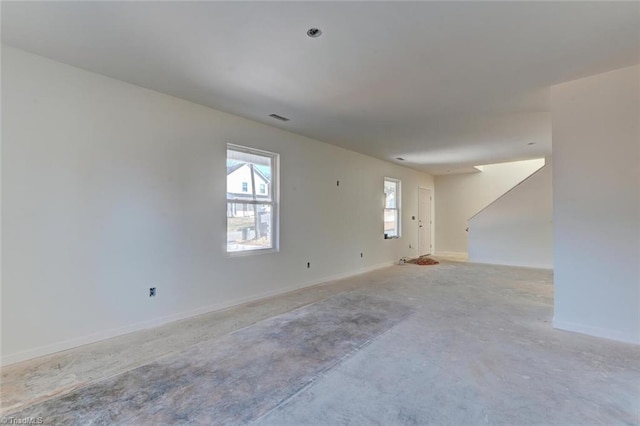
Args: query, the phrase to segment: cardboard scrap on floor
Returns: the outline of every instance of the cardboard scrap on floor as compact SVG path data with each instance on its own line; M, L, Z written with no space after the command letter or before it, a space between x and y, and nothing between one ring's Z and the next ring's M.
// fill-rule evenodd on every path
M428 265L435 265L439 264L439 262L426 256L421 256L421 257L413 259L407 260L406 263L415 264L423 266Z

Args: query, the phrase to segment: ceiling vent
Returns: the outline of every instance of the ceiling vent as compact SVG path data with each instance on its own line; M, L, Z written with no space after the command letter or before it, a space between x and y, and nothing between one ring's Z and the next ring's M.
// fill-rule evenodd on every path
M269 116L275 119L285 122L291 120L288 118L284 117L277 114L270 114Z

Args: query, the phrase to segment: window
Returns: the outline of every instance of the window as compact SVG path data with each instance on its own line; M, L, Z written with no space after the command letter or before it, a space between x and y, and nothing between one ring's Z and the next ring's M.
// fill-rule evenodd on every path
M263 151L228 144L226 165L227 171L227 252L232 253L277 250L278 200L277 196L278 186L278 155Z
M400 238L400 216L401 194L400 180L389 178L384 178L384 185L385 202L384 209L384 234L385 238Z

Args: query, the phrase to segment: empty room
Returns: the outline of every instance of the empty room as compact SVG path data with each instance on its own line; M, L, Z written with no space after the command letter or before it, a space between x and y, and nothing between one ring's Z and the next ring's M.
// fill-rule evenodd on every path
M640 425L640 2L539 2L1 1L1 234L0 423L70 425Z

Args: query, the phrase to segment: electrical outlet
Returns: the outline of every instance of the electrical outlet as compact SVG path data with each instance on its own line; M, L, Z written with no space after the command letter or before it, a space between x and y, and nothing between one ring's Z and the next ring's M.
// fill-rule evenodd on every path
M363 258L363 253L360 253L360 257Z
M151 287L153 288L149 288L149 297L153 297L156 296L156 287Z
M307 268L310 268L310 262L307 262Z
M410 250L412 247L412 245L410 243L409 246Z

